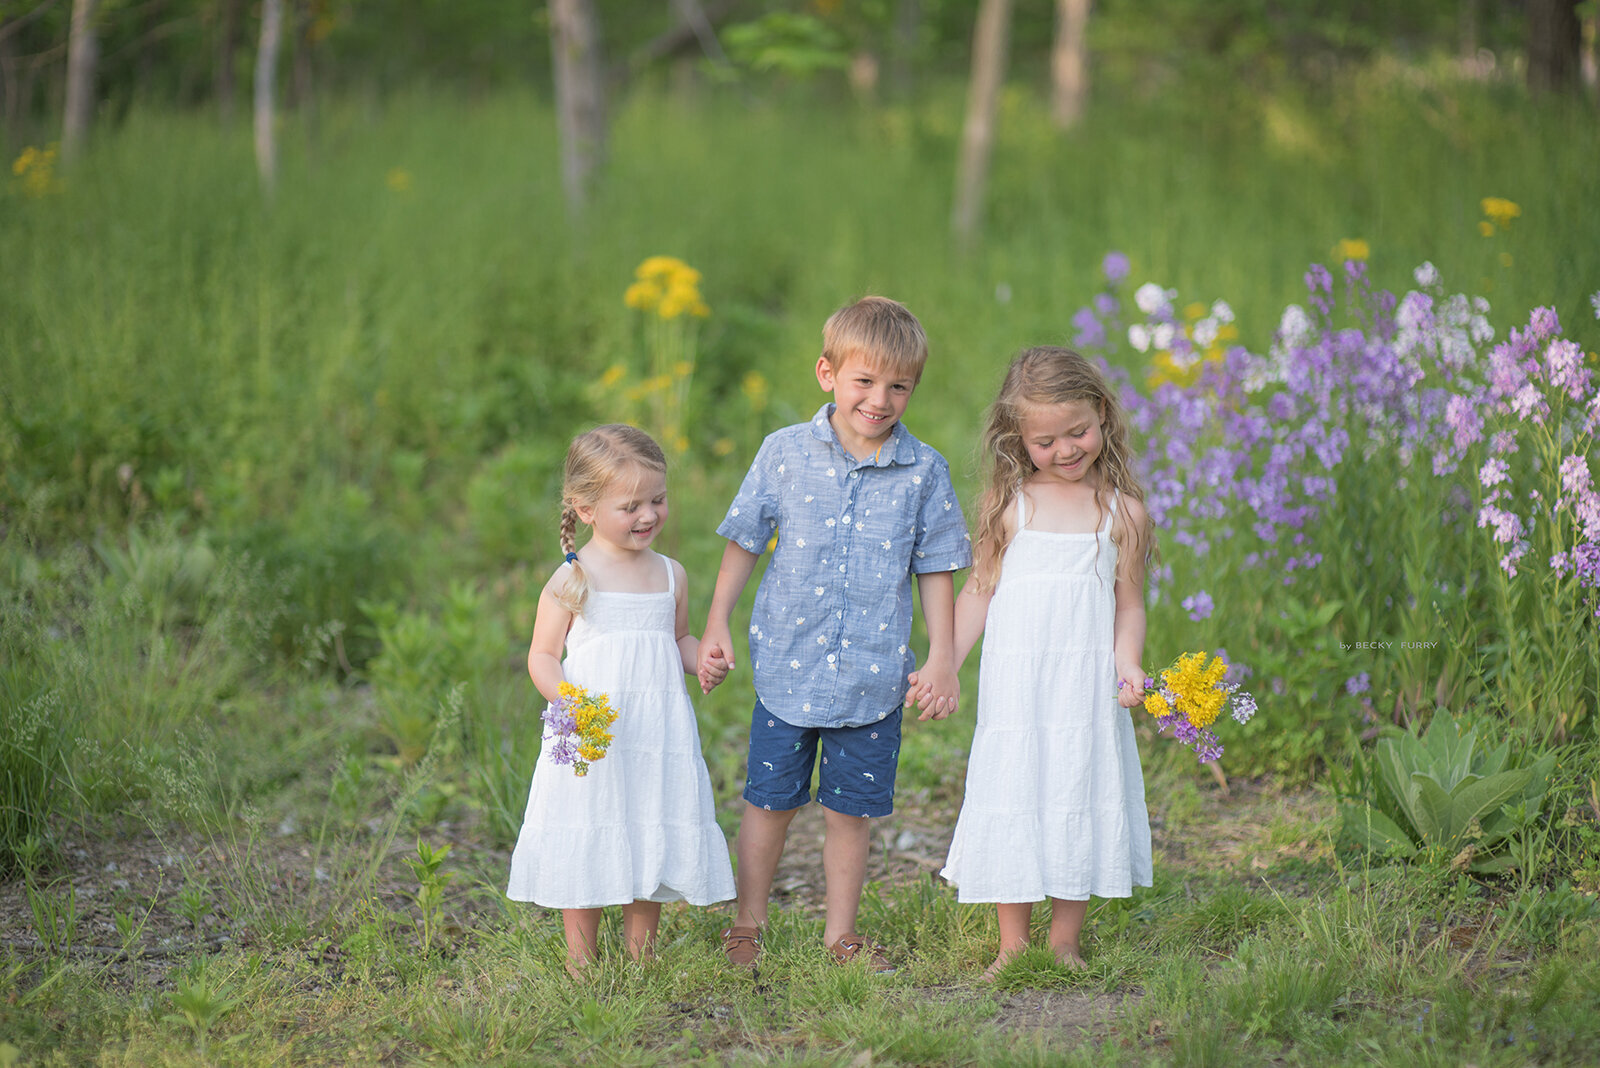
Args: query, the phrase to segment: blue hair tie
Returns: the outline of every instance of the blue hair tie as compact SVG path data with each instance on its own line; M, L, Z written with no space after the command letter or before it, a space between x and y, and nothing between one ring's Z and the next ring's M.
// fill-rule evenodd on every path
M565 561L568 563L574 563L577 559L577 554L574 552L567 552L565 555Z

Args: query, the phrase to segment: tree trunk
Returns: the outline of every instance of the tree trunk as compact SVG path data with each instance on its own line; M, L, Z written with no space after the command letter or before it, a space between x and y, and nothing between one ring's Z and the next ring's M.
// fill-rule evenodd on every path
M581 214L606 153L606 124L599 28L592 0L550 0L549 6L555 91L561 144L563 183L569 211L574 216Z
M983 201L993 142L998 99L1005 69L1011 0L981 0L974 33L971 75L952 215L952 234L962 248L970 247L980 227Z
M71 15L68 50L66 91L62 143L63 163L70 162L78 155L87 133L94 107L94 84L98 53L98 43L94 23L98 0L74 0Z
M1581 28L1576 9L1576 0L1529 0L1527 7L1527 27L1528 51L1527 84L1532 92L1569 92L1578 85Z
M918 49L921 18L920 0L897 0L889 53L889 86L891 95L898 100L909 100L913 91L913 61Z
M1093 0L1056 0L1056 29L1051 61L1052 83L1052 116L1057 128L1067 129L1076 123L1084 113L1088 87L1087 25Z
M235 55L238 43L239 15L240 0L219 0L214 81L214 93L220 118L225 125L231 123L234 112L236 97Z
M261 27L254 79L254 134L256 159L262 185L269 197L274 189L276 172L275 111L275 76L282 31L283 0L261 0Z
M294 19L295 23L293 61L292 101L295 109L303 111L311 109L314 105L313 93L314 89L313 43L314 19L310 0L294 0Z

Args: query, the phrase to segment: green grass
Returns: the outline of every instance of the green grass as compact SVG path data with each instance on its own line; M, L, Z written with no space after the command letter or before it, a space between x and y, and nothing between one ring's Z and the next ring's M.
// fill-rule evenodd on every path
M20 933L0 947L0 1038L32 1063L868 1064L1589 1063L1600 1049L1592 903L1600 840L1588 808L1598 768L1591 736L1572 743L1534 849L1542 883L1476 882L1436 866L1366 868L1331 850L1329 817L1256 796L1225 799L1177 747L1145 739L1145 769L1163 846L1154 887L1125 902L1096 903L1086 932L1091 968L1073 975L1030 953L991 990L973 980L995 951L994 918L926 878L871 886L862 921L901 956L901 974L883 983L821 964L812 912L780 909L759 988L723 972L714 944L724 911L667 909L662 962L641 972L612 951L593 986L573 986L560 968L559 923L498 894L536 750L536 698L521 666L538 590L555 563L558 463L572 432L624 406L595 384L613 363L643 366L642 337L621 293L644 256L671 252L700 269L710 306L693 383L691 453L675 466L669 548L689 569L692 619L703 618L721 548L713 528L762 435L822 403L811 373L825 316L865 291L902 298L927 325L934 353L906 422L950 458L964 496L975 488L970 447L1004 361L1022 345L1066 341L1109 249L1129 254L1134 276L1234 306L1245 344L1264 351L1306 268L1345 237L1368 240L1376 282L1400 290L1423 259L1438 265L1448 290L1487 295L1500 333L1548 303L1587 349L1600 345L1587 295L1600 285L1600 219L1588 204L1600 139L1592 114L1383 66L1322 93L1105 93L1081 128L1057 135L1035 99L1007 94L984 241L962 257L946 236L961 95L947 86L914 107L839 109L669 94L620 101L610 166L586 220L563 216L550 111L532 95L328 102L312 135L288 118L277 197L261 201L245 128L139 108L98 136L58 196L0 198L0 666L3 869L31 872L0 887ZM899 781L903 812L936 827L954 823L970 722L908 726ZM696 704L717 797L737 796L750 697L737 683ZM453 843L441 948L423 954L406 874L388 850ZM1274 729L1269 693L1256 729L1302 777L1344 756L1326 739ZM128 831L170 866L121 888L98 858ZM1482 196L1514 199L1523 215L1493 239L1477 232ZM74 925L76 952L42 952L28 933ZM65 915L64 871L97 891ZM752 369L772 382L764 408L740 389ZM117 923L155 916L121 957ZM1152 630L1152 650L1184 636Z

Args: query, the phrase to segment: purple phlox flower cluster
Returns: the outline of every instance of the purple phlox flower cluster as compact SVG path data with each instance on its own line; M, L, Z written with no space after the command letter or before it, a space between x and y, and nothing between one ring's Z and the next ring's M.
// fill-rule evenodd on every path
M1552 569L1559 575L1571 574L1575 576L1580 590L1589 591L1589 599L1594 608L1593 617L1600 621L1600 541L1587 541L1566 552L1556 554L1550 561Z
M1127 256L1117 251L1111 251L1106 254L1101 265L1102 272L1107 283L1114 285L1121 282L1128 276L1130 269L1130 264Z
M1235 661L1225 648L1219 646L1214 652L1214 656L1222 660L1228 666L1224 678L1224 683L1228 685L1230 692L1237 689L1240 684L1254 674L1253 670L1245 664Z
M1189 615L1190 620L1198 622L1208 618L1212 615L1214 608L1213 599L1207 591L1201 590L1181 600L1181 606Z
M576 735L577 726L575 716L566 699L559 698L547 707L542 717L547 727L546 736L551 745L551 760L558 765L572 765L579 759L579 745Z
M1347 679L1345 686L1345 690L1348 695L1353 696L1368 692L1372 686L1369 672L1362 672Z
M1600 321L1600 291L1595 292L1597 293L1592 294L1590 300L1596 319Z
M1251 693L1238 690L1235 685L1230 703L1230 714L1235 721L1241 724L1248 722L1258 710L1255 699Z

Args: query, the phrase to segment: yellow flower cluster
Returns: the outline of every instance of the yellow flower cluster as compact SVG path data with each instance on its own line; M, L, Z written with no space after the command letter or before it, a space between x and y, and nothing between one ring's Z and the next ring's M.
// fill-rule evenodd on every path
M1228 692L1221 686L1229 666L1219 657L1213 657L1208 665L1206 651L1182 655L1172 666L1161 673L1161 688L1150 690L1144 702L1145 711L1159 718L1179 711L1195 728L1203 729L1210 726L1218 717L1228 697ZM1170 705L1162 691L1170 692L1176 700Z
M1184 308L1185 321L1184 334L1195 345L1191 354L1181 358L1168 348L1154 353L1146 379L1147 386L1152 389L1169 382L1184 388L1191 386L1198 380L1206 364L1221 364L1228 344L1239 337L1239 329L1229 320L1221 319L1214 314L1214 310L1199 302L1192 302Z
M1498 197L1485 197L1480 202L1480 206L1486 218L1478 223L1480 233L1485 237L1492 236L1497 229L1504 230L1508 229L1512 220L1522 215L1520 205L1507 199Z
M13 174L18 178L23 194L34 199L61 192L63 185L54 173L59 150L57 144L52 143L41 149L30 146L25 148L12 165Z
M613 737L608 729L616 720L617 714L609 705L608 697L604 693L590 696L584 688L563 681L558 689L565 708L573 717L578 759L573 762L575 776L587 775L589 762L598 761L604 757Z
M1333 258L1339 262L1366 261L1370 256L1370 245L1366 240L1346 238L1339 241L1333 250Z
M710 310L703 300L698 288L702 274L677 257L659 255L648 257L635 270L635 281L625 290L624 299L628 307L655 314L664 319L670 320L686 314L701 318L709 316Z

